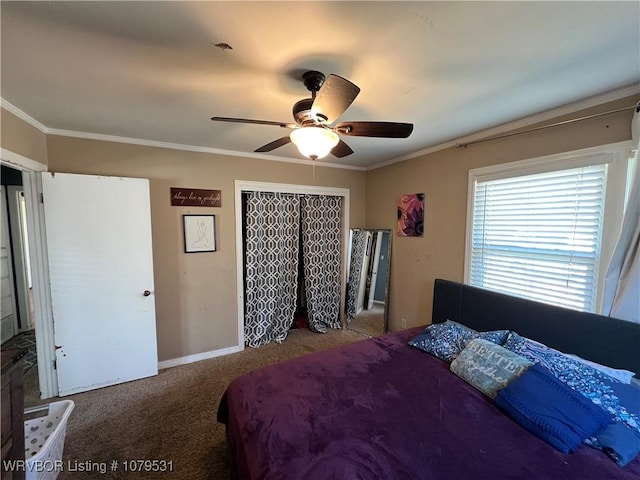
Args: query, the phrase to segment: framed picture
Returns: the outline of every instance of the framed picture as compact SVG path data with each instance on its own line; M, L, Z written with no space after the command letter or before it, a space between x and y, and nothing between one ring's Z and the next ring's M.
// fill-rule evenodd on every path
M215 215L194 215L188 214L183 216L184 244L184 253L207 252L212 252L216 251L215 222Z
M423 192L414 194L402 195L398 197L397 208L397 235L401 237L423 237L424 233L424 210L425 196Z

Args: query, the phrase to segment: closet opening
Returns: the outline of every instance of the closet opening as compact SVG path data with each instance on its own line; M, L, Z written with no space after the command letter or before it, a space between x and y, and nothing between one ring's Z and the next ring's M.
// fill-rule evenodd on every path
M348 190L325 187L313 187L236 181L236 194L239 207L236 213L240 247L238 254L239 317L238 330L242 346L257 347L272 342L282 343L290 331L305 328L316 333L323 333L330 329L342 329L344 314L345 268L348 227Z

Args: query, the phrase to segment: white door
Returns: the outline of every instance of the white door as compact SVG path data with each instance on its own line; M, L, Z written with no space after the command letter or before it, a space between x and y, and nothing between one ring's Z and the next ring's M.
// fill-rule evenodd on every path
M149 186L148 180L114 177L43 173L44 208L56 350L56 360L59 392L62 396L124 382L157 374L157 356L152 255Z
M378 275L378 269L381 251L382 239L383 233L378 231L375 235L376 239L373 261L371 280L368 297L368 302L367 309L372 309L374 301L376 286Z

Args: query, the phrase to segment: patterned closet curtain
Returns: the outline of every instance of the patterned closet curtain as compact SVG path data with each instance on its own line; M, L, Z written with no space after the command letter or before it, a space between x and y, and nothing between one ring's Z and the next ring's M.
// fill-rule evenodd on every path
M327 328L341 328L340 311L342 221L342 197L309 195L301 198L301 228L307 311L310 330L320 333L325 333Z
M296 309L298 266L300 210L300 200L297 195L281 193L249 192L247 196L245 258L246 267L245 310L245 344L250 347L258 347L273 341L281 343L285 340Z
M351 258L350 268L348 273L349 277L347 290L346 309L346 315L348 323L355 318L357 311L357 303L359 283L361 278L366 246L367 231L362 230L353 230L352 234L350 258Z

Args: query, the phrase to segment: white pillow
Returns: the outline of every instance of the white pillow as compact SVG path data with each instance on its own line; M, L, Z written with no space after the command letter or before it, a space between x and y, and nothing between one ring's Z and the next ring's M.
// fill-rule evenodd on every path
M574 359L586 364L614 378L625 384L630 384L632 379L635 375L635 373L630 371L621 369L617 369L599 364L582 358L576 355L570 354L564 354L567 356Z

